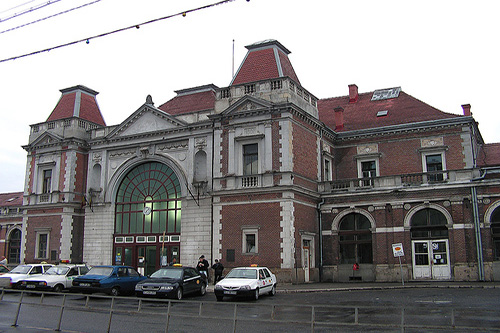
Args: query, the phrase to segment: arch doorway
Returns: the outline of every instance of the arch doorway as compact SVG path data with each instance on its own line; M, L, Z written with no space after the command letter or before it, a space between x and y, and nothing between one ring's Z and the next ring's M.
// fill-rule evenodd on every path
M11 231L11 232L9 236L8 255L8 263L12 264L16 264L20 263L21 241L21 230L20 230L16 228Z
M413 262L413 275L414 279L451 279L451 274L449 252L447 220L446 216L438 210L430 208L426 208L418 211L411 217L412 260Z
M136 267L142 274L149 275L160 267L168 264L175 257L179 263L181 222L181 186L178 178L172 169L167 165L157 162L149 162L137 166L127 173L121 182L117 192L116 199L114 244L114 263L118 265L128 265Z

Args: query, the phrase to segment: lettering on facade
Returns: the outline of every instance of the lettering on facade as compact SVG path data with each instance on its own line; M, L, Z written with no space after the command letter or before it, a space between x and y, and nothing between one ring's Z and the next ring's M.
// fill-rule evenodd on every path
M125 150L110 152L109 158L121 158L130 156L136 154L136 150L135 149L133 150Z

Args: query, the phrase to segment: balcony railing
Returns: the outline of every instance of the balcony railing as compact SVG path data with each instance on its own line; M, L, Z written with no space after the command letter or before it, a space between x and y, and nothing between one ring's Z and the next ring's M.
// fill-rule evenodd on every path
M477 176L473 171L475 170L468 169L464 170L453 170L439 171L423 173L405 174L391 176L373 177L337 180L323 183L320 186L320 191L325 192L350 191L404 187L414 187L454 183L468 181Z

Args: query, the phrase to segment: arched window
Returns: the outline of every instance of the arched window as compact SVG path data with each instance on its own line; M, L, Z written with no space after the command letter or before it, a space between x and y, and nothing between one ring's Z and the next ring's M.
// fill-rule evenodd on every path
M355 213L350 213L342 218L339 225L340 260L340 264L368 263L372 263L373 259L372 250L372 237L370 229L371 225L367 217L361 214Z
M500 207L498 207L492 212L490 223L491 221L491 230L493 247L494 257L495 260L500 260Z
M447 220L444 214L439 211L435 209L430 208L426 208L416 212L411 218L411 239L429 239L448 238Z
M116 200L116 211L115 234L137 234L160 233L164 232L169 233L180 233L181 223L181 190L180 183L176 175L172 169L166 165L156 162L149 162L138 166L131 170L124 178L118 189Z
M20 263L21 240L21 230L17 229L12 230L9 237L8 256L8 263L12 264L16 264Z

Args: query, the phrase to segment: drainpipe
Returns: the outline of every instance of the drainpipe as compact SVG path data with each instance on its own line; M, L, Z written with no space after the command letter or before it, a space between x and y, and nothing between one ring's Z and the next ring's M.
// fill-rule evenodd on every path
M325 201L323 198L320 203L318 203L317 207L318 213L318 217L319 237L319 252L320 256L319 275L319 281L322 282L323 274L323 256L322 235L322 218L321 207L324 203Z
M476 187L474 184L471 188L472 206L473 210L473 214L474 226L476 246L478 262L478 273L479 281L484 281L484 263L483 258L482 243L480 225L478 206L477 199L477 194Z

